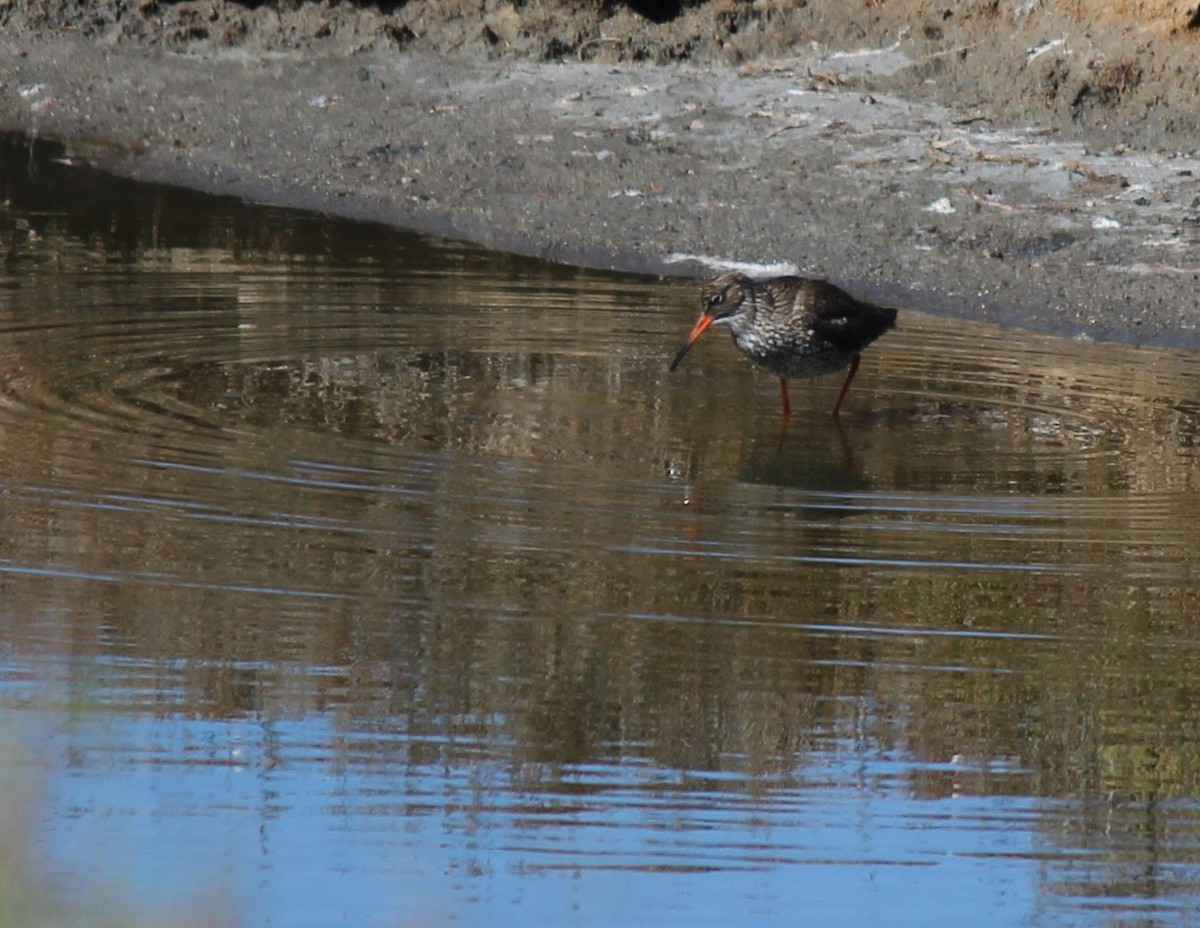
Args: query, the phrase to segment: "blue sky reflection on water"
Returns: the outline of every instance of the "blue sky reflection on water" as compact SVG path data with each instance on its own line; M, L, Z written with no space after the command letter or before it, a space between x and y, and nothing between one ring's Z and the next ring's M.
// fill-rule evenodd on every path
M1039 862L1031 854L1030 817L1036 818L1036 801L1000 797L915 798L882 767L899 772L904 764L860 762L852 772L832 756L795 770L793 786L726 782L711 792L679 773L632 765L557 772L571 792L512 790L508 763L498 757L459 769L417 766L375 770L347 768L323 749L341 737L323 718L272 722L210 722L165 718L128 722L86 719L57 724L40 739L40 750L72 759L46 786L44 817L51 858L99 878L98 858L142 898L186 904L211 892L231 901L244 924L330 925L517 924L698 924L927 925L932 912L945 924L1014 925L1033 915ZM847 789L850 772L862 785Z
M780 435L777 385L715 339L672 375L665 367L696 312L695 284L551 265L369 226L113 181L8 140L0 295L0 708L22 746L19 765L37 790L29 847L58 890L81 903L114 891L158 928L170 913L200 911L199 925L749 925L1171 928L1194 923L1200 891L1200 585L1200 355L1078 342L928 317L914 310L869 353L838 427L824 414L837 383L793 384L794 422Z

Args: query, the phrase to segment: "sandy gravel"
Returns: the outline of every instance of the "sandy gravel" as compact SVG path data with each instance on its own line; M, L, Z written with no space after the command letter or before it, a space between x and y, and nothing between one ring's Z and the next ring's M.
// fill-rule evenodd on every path
M1160 131L1143 147L1079 123L1063 126L1051 109L1008 125L976 100L940 101L890 77L912 71L912 53L900 43L844 49L812 44L761 61L636 63L496 58L469 48L450 53L367 44L349 53L313 42L292 50L239 44L178 52L144 41L105 41L59 30L24 28L0 34L0 127L65 140L69 153L125 175L402 225L558 260L675 275L696 275L715 265L742 262L832 279L858 295L916 309L1019 324L1083 337L1200 346L1196 291L1200 264L1200 157L1189 148L1175 152Z

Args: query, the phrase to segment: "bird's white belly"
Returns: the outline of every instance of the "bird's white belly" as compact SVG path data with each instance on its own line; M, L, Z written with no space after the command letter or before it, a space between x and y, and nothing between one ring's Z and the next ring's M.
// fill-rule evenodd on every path
M761 368L777 376L791 379L823 376L845 369L851 361L851 354L840 351L831 345L804 339L774 339L750 336L739 337L735 335L734 340L739 350Z

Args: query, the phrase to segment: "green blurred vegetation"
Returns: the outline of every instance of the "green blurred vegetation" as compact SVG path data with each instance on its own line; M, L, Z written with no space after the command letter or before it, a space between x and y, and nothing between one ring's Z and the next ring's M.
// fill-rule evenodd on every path
M126 885L120 873L106 871L102 852L98 848L90 884L82 888L83 903L64 903L62 890L45 871L43 861L39 859L39 820L45 808L44 797L35 777L44 777L46 768L24 740L0 727L0 928L183 928L228 928L241 922L233 916L219 913L226 901L214 901L210 911L151 911L154 905L141 899Z

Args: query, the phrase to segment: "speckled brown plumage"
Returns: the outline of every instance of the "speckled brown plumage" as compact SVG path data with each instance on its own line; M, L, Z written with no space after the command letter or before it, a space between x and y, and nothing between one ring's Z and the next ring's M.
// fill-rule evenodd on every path
M858 366L861 351L894 326L897 310L865 303L827 282L790 276L757 281L738 273L726 273L706 282L701 290L702 314L669 366L673 372L701 334L713 325L727 325L739 350L766 371L780 377L785 419L791 416L787 384L789 378L814 377L850 368L831 413L836 418Z

